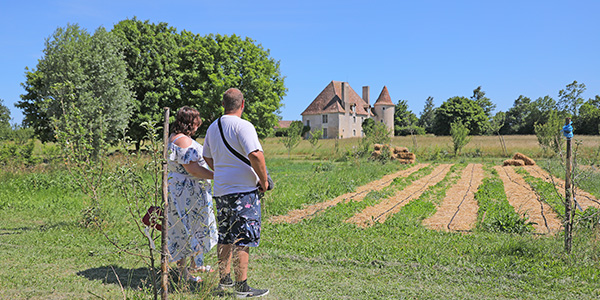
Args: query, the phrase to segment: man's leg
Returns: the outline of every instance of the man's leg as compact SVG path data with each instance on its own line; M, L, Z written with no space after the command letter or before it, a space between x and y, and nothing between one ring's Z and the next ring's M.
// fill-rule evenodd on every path
M231 244L218 244L217 246L217 250L219 269L220 277L222 278L229 274L230 274L231 268L232 251L234 246ZM237 273L236 271L236 275L237 277Z
M235 253L234 257L235 267L235 273L236 281L239 282L245 281L247 279L247 275L249 259L249 246L235 246Z

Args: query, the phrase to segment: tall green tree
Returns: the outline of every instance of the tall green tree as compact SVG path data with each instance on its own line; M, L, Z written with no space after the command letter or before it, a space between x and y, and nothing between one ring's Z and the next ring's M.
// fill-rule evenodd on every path
M425 132L422 128L417 128L418 119L416 115L411 111L410 111L406 100L399 100L395 107L394 118L395 135L401 136L408 135L412 133L420 134Z
M574 128L574 132L578 134L600 134L600 96L596 94L595 98L588 99L579 109L578 117L574 120L573 124Z
M27 80L24 84L27 94L22 95L17 107L24 109L24 125L31 125L42 141L54 140L55 129L65 128L63 116L65 111L77 106L80 125L85 126L97 147L100 138L105 142L114 141L125 129L131 112L130 107L133 98L126 79L126 66L123 60L118 40L101 26L91 35L77 25L70 24L63 28L58 28L46 41L43 58L38 61L37 69L25 72Z
M8 139L10 139L11 126L10 123L11 117L9 108L4 105L4 100L0 98L0 141Z
M522 95L520 95L514 102L512 107L506 112L505 121L503 126L501 132L505 134L533 134L533 123L530 127L526 124L526 120L531 112L531 99Z
M550 117L553 112L557 110L557 106L556 102L552 97L548 96L543 96L545 97L540 97L533 101L529 107L530 112L525 120L525 125L528 129L526 134L535 134L535 127L534 129L536 123L541 124L546 122Z
M170 107L175 110L182 106L181 97L181 81L179 75L179 54L178 33L176 29L163 22L157 24L139 20L135 18L121 21L114 26L111 32L120 39L124 57L127 67L127 77L130 81L135 97L133 103L133 113L129 122L129 135L136 143L137 149L146 134L146 130L142 125L143 123L160 124L163 117L163 107Z
M278 120L276 114L282 106L281 102L287 91L284 85L284 78L280 72L279 62L270 57L270 52L250 38L243 39L237 36L210 35L203 37L184 31L181 36L182 51L180 52L181 62L180 70L183 90L182 97L188 104L196 107L207 121L200 130L204 131L210 123L218 117L222 112L221 104L223 92L229 88L236 87L242 91L246 101L246 105L243 117L254 124L259 136L265 137L271 134Z
M430 96L426 99L425 104L423 110L420 115L417 124L420 127L424 128L426 133L433 133L433 128L435 120L435 107L433 102L434 98Z
M473 90L473 95L471 96L471 100L475 101L484 111L484 112L488 118L492 118L492 113L496 106L488 97L485 97L485 92L483 91L481 86L478 86L477 88Z
M464 97L453 97L444 102L440 107L436 109L434 131L435 135L450 135L450 129L448 124L459 122L463 124L469 131L473 135L480 135L485 133L489 126L489 119L486 115L482 107L478 105L475 101Z
M559 99L557 105L560 110L571 114L571 116L576 117L578 112L579 108L585 101L581 96L586 89L586 87L584 83L578 84L577 80L567 85L566 88L559 91Z

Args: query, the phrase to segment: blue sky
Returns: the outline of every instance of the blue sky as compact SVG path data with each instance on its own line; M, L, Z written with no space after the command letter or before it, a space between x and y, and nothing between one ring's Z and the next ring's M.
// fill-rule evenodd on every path
M299 120L301 113L331 80L347 81L360 96L364 85L371 86L371 102L377 98L383 86L387 86L393 103L407 99L410 110L419 115L428 96L433 96L436 107L453 96L470 96L478 85L497 106L496 111L507 111L520 94L534 99L548 95L557 100L558 91L575 80L586 85L585 100L600 94L600 17L600 1L443 1L325 1L222 1L88 0L4 1L0 2L0 97L11 110L14 123L20 123L23 118L21 111L14 106L23 90L25 67L34 68L41 57L45 39L57 28L75 22L92 33L101 25L110 30L118 21L135 17L155 23L165 22L179 30L186 30L203 35L213 33L250 37L270 51L271 57L278 61L288 89L280 115L286 120Z

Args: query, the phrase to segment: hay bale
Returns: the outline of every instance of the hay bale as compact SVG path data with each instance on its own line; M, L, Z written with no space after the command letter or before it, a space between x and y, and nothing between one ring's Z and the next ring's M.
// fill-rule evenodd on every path
M525 164L526 163L522 160L508 159L503 162L503 166L524 166Z
M416 159L416 155L414 153L406 152L401 152L394 155L399 159L412 159L412 160Z
M408 149L409 148L403 147L394 147L394 149L393 153L396 154L401 153L405 153L409 152Z
M383 147L383 145L381 144L374 144L374 150L376 151L380 151Z
M411 164L415 163L415 159L398 159L399 162L403 164Z
M381 156L381 152L380 150L377 150L373 151L371 156L373 157L377 157Z
M522 160L524 163L524 165L534 165L536 164L534 160L530 158L525 155L520 153L516 153L513 157L514 160Z

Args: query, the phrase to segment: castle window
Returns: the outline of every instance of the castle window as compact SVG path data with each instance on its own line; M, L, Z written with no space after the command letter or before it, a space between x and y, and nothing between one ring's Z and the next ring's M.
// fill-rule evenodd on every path
M323 128L323 138L327 138L328 137L327 132L327 128Z
M353 117L354 123L356 123L356 116Z
M322 123L328 123L328 115L322 115Z
M310 127L310 120L307 120L306 122L306 126Z
M356 136L356 130L353 130L353 136Z

